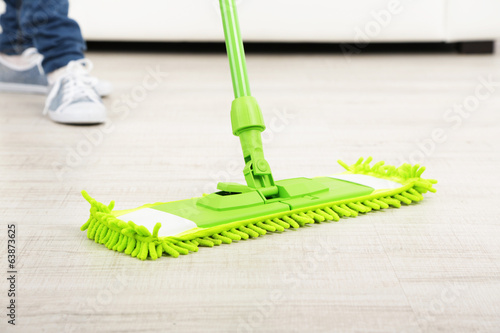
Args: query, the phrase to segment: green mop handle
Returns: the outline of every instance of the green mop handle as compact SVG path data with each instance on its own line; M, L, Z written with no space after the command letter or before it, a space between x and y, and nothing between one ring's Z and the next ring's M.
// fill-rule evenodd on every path
M233 134L240 137L245 163L244 174L248 187L259 190L266 197L270 197L277 194L278 190L274 182L269 164L264 158L261 134L265 129L262 113L255 98L251 96L249 83L246 66L245 54L242 40L240 32L239 23L236 6L234 0L220 0L220 5L225 37L227 52L230 64L235 99L232 104L231 113L231 119Z
M220 5L224 29L227 52L230 61L230 65L233 87L235 98L247 96L251 96L251 94L246 65L245 53L240 31L239 23L236 6L234 0L220 0Z

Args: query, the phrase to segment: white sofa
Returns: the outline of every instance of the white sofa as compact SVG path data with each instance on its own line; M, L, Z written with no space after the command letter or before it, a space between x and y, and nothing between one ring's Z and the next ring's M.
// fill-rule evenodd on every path
M237 0L243 36L246 41L273 42L356 42L365 40L369 42L453 42L490 41L500 38L500 0L351 0ZM223 41L218 0L144 0L140 1L126 0L70 0L70 15L79 21L86 39L94 41Z
M354 1L308 0L237 0L243 36L248 41L336 42L356 42L363 30L373 42L454 42L500 39L500 0L358 0ZM218 3L218 0L144 0L140 2L129 0L71 0L71 15L81 23L86 38L90 40L156 41L223 41Z

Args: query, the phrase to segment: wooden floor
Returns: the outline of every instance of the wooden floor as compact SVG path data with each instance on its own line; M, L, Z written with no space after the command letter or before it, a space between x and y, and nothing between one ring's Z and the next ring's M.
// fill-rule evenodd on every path
M320 176L342 171L336 159L351 163L365 155L397 165L405 161L427 165L426 177L438 179L437 191L418 204L273 235L209 249L187 256L143 262L111 251L87 239L79 227L87 220L89 207L79 192L84 189L101 202L117 201L116 209L131 208L145 203L183 199L213 191L218 180L243 181L239 142L231 133L229 115L232 92L225 55L90 53L98 76L113 81L115 93L106 100L110 120L106 126L82 127L59 125L42 116L44 96L0 95L0 209L2 225L16 222L18 247L17 326L11 330L6 323L7 281L1 278L1 331L30 332L488 332L500 332L500 85L482 88L482 80L500 81L500 56L466 56L455 54L388 55L368 54L348 58L341 55L250 55L248 60L253 92L260 102L268 127L264 143L276 179L300 176ZM1 271L7 272L6 225L1 229Z

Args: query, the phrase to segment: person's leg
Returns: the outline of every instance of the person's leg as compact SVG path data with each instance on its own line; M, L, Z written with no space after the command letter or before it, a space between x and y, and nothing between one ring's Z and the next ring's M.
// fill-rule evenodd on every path
M21 5L20 16L20 27L24 34L32 37L35 46L44 57L42 64L44 71L48 74L67 65L72 61L85 58L83 53L86 48L78 23L68 17L69 0L23 0Z
M76 60L80 61L84 57L82 52L85 46L77 23L67 18L68 2L60 0L44 0L43 5L42 1L24 0L6 0L7 8L5 13L0 19L3 29L3 34L0 34L0 92L47 93L52 85L62 76L66 74L66 66ZM95 79L94 87L100 96L106 96L111 92L112 88L109 82ZM45 56L46 61L34 46L33 38L37 37L37 45ZM45 70L41 67L43 62Z
M22 33L19 22L21 2L21 0L5 0L6 8L5 13L0 16L0 24L2 28L2 32L0 35L0 53L8 55L16 55L20 54L27 49L33 46L33 42L30 37Z
M55 122L71 124L92 124L104 122L106 117L106 109L101 100L98 90L98 80L88 75L92 67L90 60L84 58L85 43L82 37L79 26L75 21L68 18L68 0L23 0L20 9L19 27L24 34L31 36L35 47L41 53L43 70L47 75L49 92L43 113ZM13 82L29 77L36 68L23 71L5 63L0 58L0 91L3 85L9 87L24 88L27 84Z

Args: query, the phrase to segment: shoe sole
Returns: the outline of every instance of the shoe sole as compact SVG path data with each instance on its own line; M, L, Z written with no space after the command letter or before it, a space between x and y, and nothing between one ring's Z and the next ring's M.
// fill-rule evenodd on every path
M48 94L48 90L49 90L48 86L34 85L27 84L5 83L0 82L0 92L24 93L40 94L44 95Z
M80 125L84 126L97 125L105 123L106 119L101 120L83 121L63 121L52 119L50 119L54 122L59 124L70 125L76 125L76 126Z

